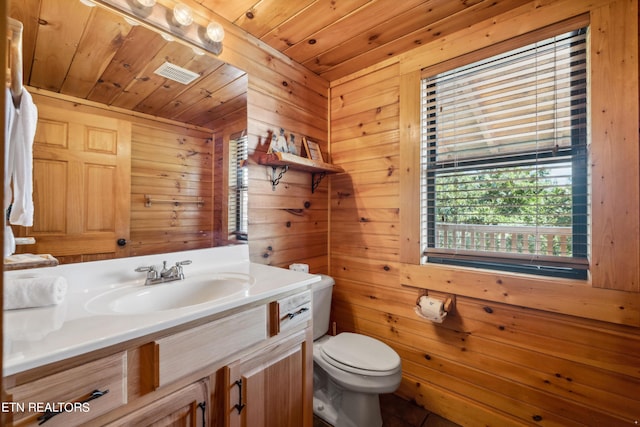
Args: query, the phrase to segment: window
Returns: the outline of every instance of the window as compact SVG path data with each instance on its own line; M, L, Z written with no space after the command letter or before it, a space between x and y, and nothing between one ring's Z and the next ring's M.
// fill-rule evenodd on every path
M445 72L422 78L421 148L422 173L421 184L421 212L423 261L574 278L586 278L588 267L589 219L586 27Z
M238 240L247 240L248 232L248 170L247 166L248 152L248 138L244 131L241 135L237 135L232 138L229 143L229 165L228 218L228 231L230 237L234 236Z

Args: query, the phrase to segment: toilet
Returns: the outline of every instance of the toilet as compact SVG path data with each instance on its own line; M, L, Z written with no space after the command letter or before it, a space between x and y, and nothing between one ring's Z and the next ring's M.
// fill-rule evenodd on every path
M312 284L313 298L313 337L314 383L313 413L335 427L381 427L382 422L379 403L379 393L393 393L399 386L402 374L400 357L393 349L381 341L364 335L352 333L341 333L335 336L328 335L331 298L334 281L330 276L322 275L321 281Z

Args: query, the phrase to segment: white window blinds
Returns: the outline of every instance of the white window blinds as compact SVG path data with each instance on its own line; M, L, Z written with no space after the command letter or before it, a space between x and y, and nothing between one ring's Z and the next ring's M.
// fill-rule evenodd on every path
M246 164L248 157L248 136L244 134L231 139L229 143L229 167L228 216L228 228L229 236L239 240L247 240L248 228L248 169Z
M423 79L422 84L422 218L425 261L573 277L586 277L588 244L588 218L589 204L587 162L587 68L586 29L580 29Z

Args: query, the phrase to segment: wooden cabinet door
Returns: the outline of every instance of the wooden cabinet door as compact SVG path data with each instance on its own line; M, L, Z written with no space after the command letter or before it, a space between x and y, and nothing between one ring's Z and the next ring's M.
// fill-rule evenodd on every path
M99 115L84 113L59 106L43 97L36 97L39 117L34 144L33 174L34 180L34 224L31 228L14 227L14 233L18 236L32 236L36 238L36 245L18 246L18 252L41 253L51 254L63 262L79 262L128 256L128 246L118 246L118 239L129 240L131 139L131 123Z
M164 397L107 425L111 427L182 427L186 426L193 427L204 427L208 425L209 399L209 391L208 380L201 380Z
M301 332L267 349L256 356L235 362L225 367L225 384L227 388L225 395L225 427L290 427L311 426L312 416L305 402L313 398L308 389L307 375L312 375L308 368L306 357L305 333Z

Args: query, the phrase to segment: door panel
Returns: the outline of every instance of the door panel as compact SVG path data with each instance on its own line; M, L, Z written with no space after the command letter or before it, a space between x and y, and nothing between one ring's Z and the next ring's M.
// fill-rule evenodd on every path
M34 225L30 228L12 226L17 237L31 236L36 238L36 245L19 246L16 252L43 253L51 254L63 262L73 262L129 256L128 246L118 246L116 241L123 238L129 241L131 124L122 120L70 110L47 104L46 98L38 97L39 120L34 141Z

